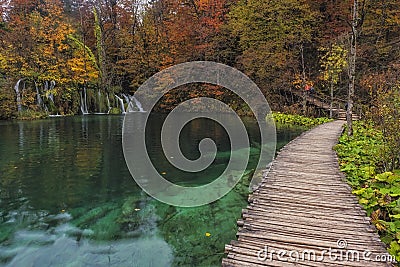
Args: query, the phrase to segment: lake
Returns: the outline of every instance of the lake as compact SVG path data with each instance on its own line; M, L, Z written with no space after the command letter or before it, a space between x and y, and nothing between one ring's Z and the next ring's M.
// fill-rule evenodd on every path
M245 175L232 191L221 199L208 205L195 208L178 208L161 203L148 196L136 185L126 166L122 150L122 134L123 116L102 116L89 115L85 116L64 117L33 121L0 122L0 266L198 266L219 266L224 253L224 245L234 239L237 229L236 222L247 203L249 177ZM208 183L222 173L230 155L230 143L224 129L216 123L207 119L195 119L183 129L181 142L183 155L195 160L199 155L197 144L205 137L213 138L218 148L216 160L208 169L198 174L191 175L175 169L168 164L162 151L159 131L165 116L154 114L146 128L146 143L151 159L157 166L157 170L169 180L178 183L198 185ZM300 128L280 127L277 131L277 148L281 147L305 130ZM257 125L251 118L243 118L253 145L251 161L255 161L259 136ZM250 172L254 162L250 162L248 168Z

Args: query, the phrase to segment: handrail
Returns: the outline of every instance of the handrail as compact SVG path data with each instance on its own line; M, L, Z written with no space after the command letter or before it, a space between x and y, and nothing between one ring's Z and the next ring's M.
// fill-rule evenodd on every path
M331 99L330 96L316 92L311 93L307 91L305 96L308 100L308 101L321 108L329 110L330 106ZM334 117L338 117L341 110L342 112L346 111L346 108L347 100L342 99L337 97L333 97L333 101L332 105L334 110L334 113L336 113ZM359 118L363 117L363 114L362 105L358 103L354 103L353 106L353 114L356 114ZM293 93L300 97L304 97L304 95L305 91L297 90L290 90L292 94ZM321 103L316 103L316 101L318 101Z

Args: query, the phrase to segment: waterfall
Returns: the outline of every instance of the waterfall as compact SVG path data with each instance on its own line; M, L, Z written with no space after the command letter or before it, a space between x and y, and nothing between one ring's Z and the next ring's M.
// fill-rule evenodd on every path
M37 96L37 105L40 107L42 107L43 102L41 97L40 94L39 89L36 82L35 83L35 87L37 95L36 98Z
M85 113L83 105L83 99L82 92L80 92L80 99L81 105L80 106L81 112L84 116Z
M102 106L101 103L101 92L99 88L98 91L98 113L100 114L102 112L101 107Z
M87 100L86 91L86 87L83 87L83 94L82 96L82 91L80 92L81 98L81 109L82 115L90 114L89 113L87 109L87 103L86 98Z
M49 93L47 97L54 105L54 98L53 94Z
M16 98L18 111L19 113L22 109L21 98L21 92L19 86L20 88L20 82L24 80L23 79L19 79L16 84L14 88L14 89L16 93Z
M116 95L115 96L119 101L121 106L121 110L122 114L125 114L126 113L124 105L124 103L123 99L119 97Z
M131 97L128 93L128 95L124 94L121 95L125 98L125 100L128 106L128 108L127 112L132 112L134 111L132 102L131 101Z
M55 86L55 82L53 79L50 83L50 85L48 81L46 81L44 82L44 86L43 91L44 91L47 98L53 105L54 107L54 97L51 91ZM48 110L48 109L46 105L44 103L44 107L47 112ZM36 83L35 84L36 86ZM51 105L50 106L51 108Z
M122 95L124 98L127 104L129 104L130 100L128 96L129 95L123 94Z
M56 84L57 83L53 80L51 81L50 82L50 92L47 96L48 100L49 98L50 100L54 105L54 96L51 92L51 90L53 90Z
M56 85L56 82L53 80L51 80L50 83L50 90L53 90Z
M109 114L111 109L110 103L109 96L107 93L106 96L108 110L107 114Z
M139 112L144 112L142 105L139 101L135 96L132 96L133 101L134 99L135 104L139 110Z
M36 81L34 82L37 95L37 105L41 108L43 108L47 113L48 111L48 109L44 102L43 103L42 97L41 97L39 88L36 82Z
M88 110L87 101L87 91L85 86L84 88L84 100L85 114L89 114Z
M80 108L83 115L85 115L89 114L88 111L87 104L87 100L86 87L84 87L83 91L83 95L81 90L80 94L81 104Z
M144 112L142 105L136 97L124 94L121 95L126 99L124 100L128 103L128 108L127 112L134 112L134 106L132 102L132 100L133 100L139 112Z

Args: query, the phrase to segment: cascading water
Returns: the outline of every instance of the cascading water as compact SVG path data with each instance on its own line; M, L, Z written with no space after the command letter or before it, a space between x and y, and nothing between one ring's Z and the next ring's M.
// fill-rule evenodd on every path
M21 97L20 84L22 80L23 82L23 79L19 79L16 84L14 88L14 89L16 93L16 97L18 112L20 112L22 110Z
M128 109L127 112L133 112L135 111L133 103L134 101L135 104L139 112L144 112L142 105L139 101L135 96L125 95L127 94L122 94L122 95L125 99L128 105ZM133 100L133 102L131 101Z
M109 114L111 109L110 103L109 96L107 93L106 96L108 110L107 114Z
M102 95L100 89L98 89L98 104L97 102L98 109L98 113L96 114L104 114L106 113L102 113L102 103L101 99Z
M84 88L84 100L85 114L89 114L88 110L87 101L87 91L85 86Z
M121 108L122 115L123 114L125 114L126 113L123 99L116 95L114 96L119 100Z
M47 112L49 112L48 104L51 103L54 105L54 97L53 90L57 83L53 80L49 81L45 81L43 84L43 91L41 92L39 85L35 82L36 95L36 99L37 105ZM115 95L118 101L122 114L124 114L127 112L134 112L137 110L141 112L145 112L139 100L135 97L128 94L121 94L121 97ZM14 88L16 95L16 100L19 113L22 109L22 93L24 90L25 82L21 88L21 83L25 79L19 79L15 85ZM80 109L82 114L85 115L89 114L88 110L87 97L87 90L85 86L82 91L79 92L80 96ZM109 114L112 108L110 102L109 95L106 93L107 112L101 114ZM98 92L98 97L99 111L104 111L104 108L101 108L101 104L102 96L100 89ZM46 102L42 96L45 95L48 101ZM125 101L128 105L127 111L125 108ZM58 116L58 112L57 115L49 115L52 116ZM51 108L52 111L54 107ZM135 104L137 108L135 108Z
M127 112L131 112L133 111L133 107L131 101L130 96L125 94L122 94L122 95L124 98L128 106L126 107L128 107Z
M132 98L134 101L136 105L139 110L139 112L144 112L142 105L139 101L135 96L132 96Z
M35 87L36 91L37 105L42 108L43 108L43 105L46 110L47 112L46 106L45 106L41 97L39 89L37 84L35 81Z
M84 87L83 92L83 94L81 90L80 94L81 102L80 110L81 108L81 113L84 115L90 114L88 113L87 102L87 98L86 87Z
M54 96L52 92L52 91L54 88L56 84L57 83L53 80L51 81L50 82L50 92L47 96L47 97L54 105Z
M82 92L80 92L80 98L81 106L80 104L81 113L84 114L85 113L84 110L83 103L83 99Z
M129 95L123 94L122 95L124 98L127 104L129 104L130 100L128 96Z

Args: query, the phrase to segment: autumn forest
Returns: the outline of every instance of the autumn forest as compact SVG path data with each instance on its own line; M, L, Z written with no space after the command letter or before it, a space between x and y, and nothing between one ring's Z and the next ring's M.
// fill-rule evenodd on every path
M347 99L349 85L349 65L352 36L357 38L357 46L354 94L355 107L367 115L373 110L381 111L381 103L398 94L398 76L400 72L400 7L395 0L358 0L357 18L353 17L354 0L342 0L181 0L0 0L0 119L17 118L21 113L54 114L64 115L86 113L120 113L120 100L125 95L132 95L141 84L158 71L182 62L202 60L220 62L237 68L253 79L265 94L273 109L294 113L303 112L301 95L306 85L312 85L318 95L329 96L331 90L338 99ZM182 89L165 96L159 106L159 111L168 110L183 99L199 96L211 96L229 103L236 99L229 91L209 85L197 90ZM313 106L306 110L313 113Z

